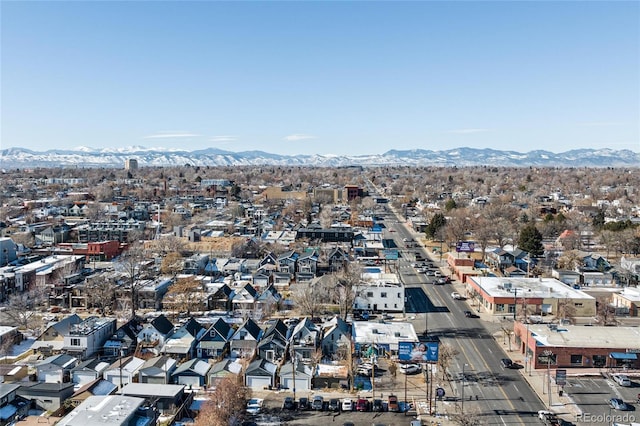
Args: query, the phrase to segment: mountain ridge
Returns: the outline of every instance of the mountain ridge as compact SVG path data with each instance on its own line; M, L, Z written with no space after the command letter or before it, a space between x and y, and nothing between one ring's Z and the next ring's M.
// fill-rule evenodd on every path
M530 166L549 167L640 167L640 153L629 150L614 150L609 148L595 149L577 149L559 153L542 150L524 152L497 150L489 148L478 148L462 147L445 150L412 149L402 150L392 149L380 154L367 154L342 156L331 154L311 154L289 155L275 154L259 150L233 152L212 147L191 151L178 149L148 148L140 146L99 149L84 146L73 149L53 149L45 151L35 151L24 148L11 148L0 150L0 167L5 168L45 167L123 167L125 159L136 159L140 167L195 166L240 166L265 165L322 166L320 167L405 165L412 166L479 166L526 167Z

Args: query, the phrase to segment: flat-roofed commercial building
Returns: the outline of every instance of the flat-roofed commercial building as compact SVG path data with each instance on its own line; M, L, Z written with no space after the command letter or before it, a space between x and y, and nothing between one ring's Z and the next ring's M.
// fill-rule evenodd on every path
M614 368L640 368L639 356L640 352L640 328L635 327L576 326L552 324L525 324L517 321L514 325L515 339L521 353L525 355L533 368L547 368L547 361L550 368L602 368L607 367Z
M557 315L559 303L571 303L575 310L574 317L592 317L596 315L596 299L582 291L573 288L555 279L549 278L480 277L468 277L466 289L467 295L479 309L494 315L513 316L517 306L522 306L526 303L529 314L544 315Z

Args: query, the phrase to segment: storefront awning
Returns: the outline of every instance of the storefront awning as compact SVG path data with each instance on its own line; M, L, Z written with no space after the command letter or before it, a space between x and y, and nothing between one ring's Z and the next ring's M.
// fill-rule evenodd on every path
M615 352L613 352L609 354L610 358L618 360L636 360L637 358L637 354L633 353Z

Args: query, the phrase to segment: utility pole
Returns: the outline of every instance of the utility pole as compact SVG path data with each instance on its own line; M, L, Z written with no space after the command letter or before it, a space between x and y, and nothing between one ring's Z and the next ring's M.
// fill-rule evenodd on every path
M517 288L513 287L514 293L514 309L513 316L514 324L516 320L517 308Z
M465 398L464 396L465 376L465 366L468 364L463 364L462 369L462 380L461 399L461 415L464 414L464 402Z
M295 405L296 397L296 377L295 377L297 366L297 357L294 349L294 345L292 341L290 348L290 354L292 366L293 389L293 400Z

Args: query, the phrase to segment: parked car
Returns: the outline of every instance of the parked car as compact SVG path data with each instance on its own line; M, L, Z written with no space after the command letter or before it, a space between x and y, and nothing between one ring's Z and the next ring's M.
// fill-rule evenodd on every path
M402 374L417 374L421 372L422 371L422 367L418 364L401 364L398 371Z
M383 401L380 399L374 399L372 405L372 411L377 412L382 412L384 409L383 405Z
M259 398L252 398L247 402L247 406L246 410L248 414L255 415L260 413L262 409L263 403L263 399Z
M313 399L311 406L312 409L318 411L323 411L324 407L324 399L321 395L316 395Z
M463 298L461 294L455 291L451 293L451 297L456 300L462 300Z
M353 401L350 399L343 399L341 408L343 412L348 412L353 411L354 407Z
M474 314L472 311L466 310L464 312L465 317L470 318L478 318L478 315Z
M618 398L612 398L609 400L609 404L613 409L623 411L627 411L631 409L629 405L627 404L622 400Z
M335 398L331 398L328 405L328 410L331 411L336 412L340 411L340 403L339 399Z
M612 376L614 380L619 385L624 387L628 387L631 386L631 382L628 376L623 374L617 374Z
M388 411L391 412L398 412L399 410L399 405L397 396L393 395L389 395L388 400Z
M303 397L298 401L298 410L308 410L310 407L311 409L311 404L309 404L309 398Z
M291 397L285 397L284 401L283 402L283 409L290 410L296 409L295 408L295 403L293 398Z
M365 412L369 411L369 404L367 400L362 398L361 398L357 400L356 405L356 410L360 412Z

